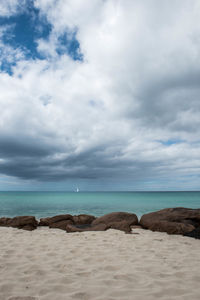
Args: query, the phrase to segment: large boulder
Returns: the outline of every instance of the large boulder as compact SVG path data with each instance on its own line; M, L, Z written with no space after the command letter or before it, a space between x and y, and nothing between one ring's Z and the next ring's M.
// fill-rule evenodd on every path
M37 228L38 224L38 223L34 216L16 216L18 217L10 218L0 218L0 226L12 227L27 230L33 230Z
M167 232L169 234L184 234L190 232L191 232L196 228L200 226L200 209L192 209L180 207L176 207L178 208L167 208L159 211L146 214L141 217L140 224L143 228L152 230L153 231Z
M73 222L73 221L69 219L65 219L67 220L62 220L57 222L51 223L49 224L49 228L55 228L59 229L66 230L66 226L74 223Z
M106 225L106 229L110 229L109 228L120 230L130 234L131 230L131 226L133 225L137 225L138 223L138 219L136 215L132 213L122 212L113 212L108 214L107 214L98 218L91 223L92 227L94 226L98 226L102 224Z
M91 224L87 226L73 225L69 225L66 227L66 231L69 232L74 232L93 231L104 231L111 228L114 229L121 230L127 233L131 232L131 225L137 225L138 223L138 219L136 215L134 214L123 212L112 212L114 213L107 214L94 220L93 220Z
M112 223L120 222L125 221L129 226L133 225L137 225L138 223L138 219L136 215L132 213L122 212L113 212L108 214L107 214L98 218L92 222L92 226L95 225L99 225L97 224L103 223L108 225Z
M73 219L72 215L68 214L64 214L66 215L57 215L50 218L48 218L49 225L55 223L66 220L71 220Z

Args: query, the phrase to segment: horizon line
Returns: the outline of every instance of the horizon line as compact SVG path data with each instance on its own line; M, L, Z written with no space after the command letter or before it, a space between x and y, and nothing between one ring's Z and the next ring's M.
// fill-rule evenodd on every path
M200 192L200 190L95 190L97 191L89 190L82 190L78 192L77 192L74 190L0 190L0 192L56 192L81 193L92 193L99 192L97 193L112 192L119 192L123 193L134 192Z

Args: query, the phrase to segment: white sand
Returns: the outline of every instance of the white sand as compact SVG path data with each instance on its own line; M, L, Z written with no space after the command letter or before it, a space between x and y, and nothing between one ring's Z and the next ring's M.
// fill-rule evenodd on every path
M116 299L123 300L144 300L161 299L200 300L200 240L177 236L170 236L164 233L156 233L139 229L134 229L138 234L128 234L115 230L110 230L106 232L66 233L60 230L41 228L31 232L10 228L0 227L0 300L14 299L63 300L77 299L106 300Z

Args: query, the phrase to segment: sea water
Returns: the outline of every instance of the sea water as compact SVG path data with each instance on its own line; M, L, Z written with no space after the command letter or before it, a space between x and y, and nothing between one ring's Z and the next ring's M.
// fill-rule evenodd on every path
M74 215L81 214L89 214L99 216L112 212L117 211L133 212L139 217L146 213L169 207L177 207L200 208L200 192L77 192L79 193L71 192L0 192L0 217L4 216L11 217L22 215L33 215L37 218L52 216L60 214L70 214Z

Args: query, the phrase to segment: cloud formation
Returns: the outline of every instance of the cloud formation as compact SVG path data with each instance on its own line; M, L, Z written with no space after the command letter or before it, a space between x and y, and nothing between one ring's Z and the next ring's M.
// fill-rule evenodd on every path
M131 190L131 182L141 184L143 189L150 189L151 185L157 189L199 189L200 154L200 90L199 86L200 64L200 5L198 0L177 0L172 3L168 1L150 0L144 3L138 0L81 0L34 0L33 5L52 27L49 36L41 37L36 39L38 53L42 55L43 59L24 58L19 49L10 48L13 55L12 75L2 70L0 74L0 173L9 177L35 181L86 180L100 181L104 179L123 183L126 190L126 179ZM17 13L17 9L22 5L20 1L8 1L0 15L9 16ZM2 40L0 47L5 50L7 46ZM69 43L75 47L69 52ZM61 43L66 35L68 40Z

